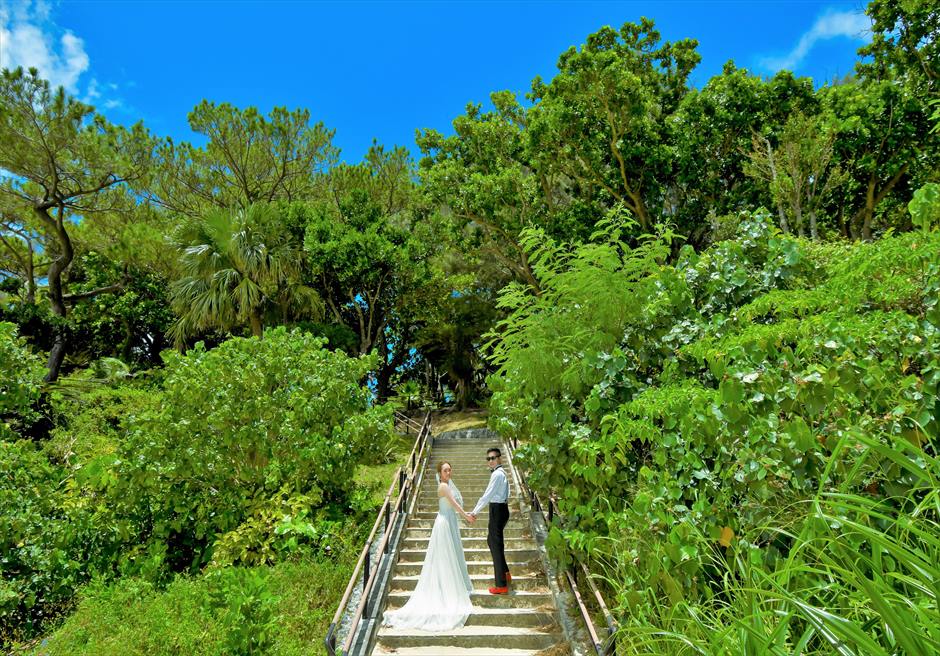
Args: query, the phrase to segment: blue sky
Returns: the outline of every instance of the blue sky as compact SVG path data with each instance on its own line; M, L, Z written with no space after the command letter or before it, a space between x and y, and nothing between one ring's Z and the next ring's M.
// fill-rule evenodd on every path
M114 121L127 124L141 118L152 131L179 140L192 140L185 115L203 98L267 110L276 105L309 108L314 118L337 130L335 140L347 161L359 161L374 137L383 143L407 145L416 157L415 128L432 127L446 132L468 102L485 101L492 90L527 91L534 75L551 78L559 54L605 24L616 26L644 15L654 19L665 39L698 38L702 61L692 80L700 87L729 60L767 76L783 66L821 83L851 72L868 23L862 2L760 1L581 2L197 2L0 0L0 66L35 65L50 79L90 102Z

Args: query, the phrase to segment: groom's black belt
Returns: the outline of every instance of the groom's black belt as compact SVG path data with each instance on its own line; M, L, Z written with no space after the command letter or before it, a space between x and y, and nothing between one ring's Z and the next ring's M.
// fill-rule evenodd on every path
M490 502L489 505L494 506L494 505L499 506L507 506L508 504L508 502Z

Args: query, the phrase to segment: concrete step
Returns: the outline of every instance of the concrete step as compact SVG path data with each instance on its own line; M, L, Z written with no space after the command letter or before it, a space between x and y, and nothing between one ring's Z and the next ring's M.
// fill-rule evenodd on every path
M483 648L468 648L437 646L392 648L387 650L379 645L372 653L375 656L395 655L400 656L538 656L543 652L540 650L518 649L504 649L487 647Z
M507 551L511 549L523 549L534 548L534 543L532 539L528 537L512 537L504 536L504 546ZM473 549L477 550L488 549L488 545L486 536L476 537L461 536L461 541L465 551L468 549ZM401 549L406 550L411 550L415 549L426 551L429 543L429 538L412 538L406 537L402 542Z
M474 607L506 609L511 608L546 608L553 607L553 599L551 594L548 590L542 591L529 591L510 588L510 595L493 595L485 590L471 592L471 602ZM411 591L391 591L388 596L388 609L401 608L411 596Z
M538 551L534 546L523 548L505 549L506 562L511 565L516 562L525 562L538 558ZM489 562L491 557L490 552L488 548L471 548L463 550L467 562ZM399 554L399 562L423 562L427 552L423 549L400 549Z
M439 510L438 502L430 503L423 503L420 501L415 505L414 513L432 513L436 515ZM518 501L509 500L508 507L510 514L521 513L522 509ZM489 518L489 512L488 508L483 508L477 515L477 522L481 521L483 517ZM464 507L465 511L469 513L473 510L473 504L467 503ZM464 522L463 518L459 517L460 522Z
M465 626L519 627L541 628L550 627L554 624L554 618L550 610L535 608L498 608L474 607L471 614L466 621Z
M432 525L438 513L436 506L433 510L427 509L423 509L419 506L412 515L415 519L424 520L430 520ZM489 516L488 509L484 508L477 516L477 520L474 526L485 526ZM511 524L514 518L521 522L520 516L523 514L518 507L509 506L510 516L509 523ZM467 527L471 526L460 519L462 526Z
M540 574L536 576L514 576L509 586L510 591L548 592L547 580ZM391 591L413 591L419 578L419 574L408 576L397 575L397 571L391 583ZM495 584L493 574L470 574L471 582L474 592L489 594L487 589ZM509 563L511 571L514 564Z
M542 574L541 561L536 560L525 563L514 563L511 568L512 575L520 577L523 576L536 576ZM493 565L491 561L486 563L467 563L468 571L471 576L476 575L493 576ZM399 563L397 564L395 572L403 576L418 576L424 563Z
M438 512L422 512L418 514L413 514L408 525L409 528L423 529L432 530ZM477 516L477 521L472 524L468 524L461 520L460 526L462 531L466 530L481 529L485 531L487 527L488 513L484 511ZM514 528L523 528L528 526L528 521L523 518L522 513L511 513L509 520L504 530L507 531Z
M537 650L546 648L561 640L561 633L553 631L543 631L536 628L524 627L466 626L446 633L433 633L408 629L383 628L378 634L378 644L387 649L392 648L399 649L405 647L432 647L491 648L497 644L502 648Z
M485 525L481 525L479 521L474 524L461 526L460 533L462 538L486 538L488 529ZM412 539L429 538L433 529L433 526L422 527L410 526L405 531L405 539ZM531 532L524 527L516 525L508 524L504 531L504 535L506 539L515 538L524 538L531 537Z

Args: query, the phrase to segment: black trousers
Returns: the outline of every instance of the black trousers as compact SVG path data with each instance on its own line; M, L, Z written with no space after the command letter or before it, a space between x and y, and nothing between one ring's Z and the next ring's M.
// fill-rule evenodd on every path
M509 518L509 509L507 503L489 503L489 517L487 543L493 559L496 587L506 587L507 583L505 575L509 570L504 551L504 530Z

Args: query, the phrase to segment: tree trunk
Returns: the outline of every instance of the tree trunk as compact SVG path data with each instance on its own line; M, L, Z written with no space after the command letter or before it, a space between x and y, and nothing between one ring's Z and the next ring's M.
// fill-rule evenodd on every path
M124 330L124 339L121 348L121 358L125 363L129 363L131 359L133 332L130 321L125 318L122 322Z
M60 374L61 366L65 356L67 348L67 339L65 333L66 328L64 326L56 327L55 340L49 354L47 362L47 373L43 380L47 383L56 381Z
M34 305L36 292L34 253L33 245L31 239L27 239L28 252L27 265L27 302Z
M816 214L815 210L811 210L809 214L810 228L810 233L812 241L818 240L818 232Z
M258 337L259 339L263 338L263 325L260 317L258 313L253 311L249 316L250 324L253 336Z
M872 233L872 229L873 215L875 207L875 180L873 175L870 180L866 193L865 204L862 210L861 238L866 241L871 241Z
M64 323L67 313L62 286L62 275L74 258L74 251L71 241L64 224L64 207L59 206L58 217L53 218L46 207L36 207L35 211L41 221L45 225L54 233L56 245L59 251L58 255L50 264L47 274L49 299L53 314L63 319L62 325L56 328L55 340L47 361L47 373L44 379L46 383L56 381L59 375L62 363L67 351L67 329Z

